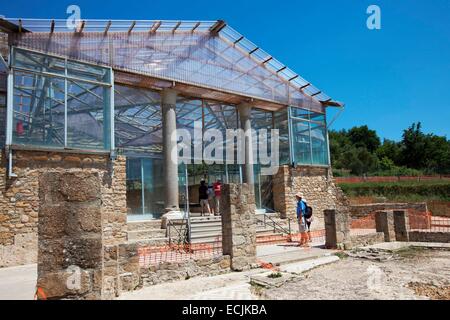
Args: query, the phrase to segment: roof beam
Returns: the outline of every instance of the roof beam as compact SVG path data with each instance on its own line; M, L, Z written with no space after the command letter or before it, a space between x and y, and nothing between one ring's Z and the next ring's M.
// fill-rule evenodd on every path
M193 28L192 28L191 32L193 33L201 24L201 22L197 22Z
M160 21L156 21L158 22L155 22L152 26L150 30L151 33L155 33L161 25L162 22Z
M316 96L322 93L322 91L319 91L315 93L310 96L312 97Z
M19 27L18 25L11 22L2 18L0 18L0 30L7 32L17 32L19 31ZM29 32L29 30L25 29L22 26L22 32Z
M252 54L258 50L259 50L259 47L256 47L256 48L250 51L249 54L251 55Z
M308 83L307 84L302 86L301 88L300 86L300 90L302 90L306 88L312 84Z
M210 28L210 32L213 34L217 34L227 25L225 21L221 20L219 20Z
M55 24L55 20L52 20L51 22L50 33L53 33L54 32Z
M172 33L175 33L176 31L180 26L182 22L180 20L175 26L172 31Z
M105 28L104 32L105 36L108 32L110 28L112 23L111 20L109 20Z
M262 64L265 64L272 60L273 58L271 55L270 57L263 61Z
M285 66L276 71L276 73L279 73L285 70L286 68L287 70L287 66Z
M136 21L133 21L128 30L128 33L131 33L136 24Z
M81 23L81 25L78 31L75 29L76 32L81 34L82 33L85 26L86 22L84 19Z
M295 75L295 76L289 79L288 81L290 82L294 80L299 77L299 75Z
M238 43L239 42L244 39L244 36L241 36L241 37L234 41L233 43L234 45Z

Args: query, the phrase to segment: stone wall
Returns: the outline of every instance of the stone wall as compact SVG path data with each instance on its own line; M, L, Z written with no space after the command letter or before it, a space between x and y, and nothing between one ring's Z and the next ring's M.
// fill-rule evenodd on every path
M358 235L353 235L350 237L351 241L351 247L360 247L367 246L379 243L385 242L384 239L384 233L382 232L373 232L373 233Z
M450 232L446 232L416 231L410 231L408 235L409 237L409 241L412 242L426 242L445 243L450 243Z
M7 161L4 153L1 154L0 179L0 267L11 266L37 262L37 227L39 204L39 197L38 193L39 177L46 172L69 172L80 171L94 173L98 173L102 181L101 188L102 212L104 240L106 244L120 243L126 241L126 169L124 157L119 157L113 161L109 160L109 156L36 151L14 151L13 161L13 170L17 177L13 178L7 178Z
M348 211L340 209L334 209L328 210L328 209L323 212L324 216L325 234L325 244L326 248L339 249L343 250L351 247L351 241Z
M232 270L239 271L250 269L256 262L256 232L255 197L253 187L246 184L225 184L223 186L220 206L220 210L222 217L222 240L223 254L231 256L231 266Z
M104 264L102 299L112 299L118 296L125 291L132 291L147 286L182 280L198 276L213 276L230 272L230 256L222 255L192 259L187 259L177 262L161 262L156 264L144 265L140 260L139 252L143 249L154 246L150 241L144 241L137 243L125 243L105 246L103 262Z
M103 262L102 219L101 180L98 172L86 172L80 171L65 172L51 171L39 176L39 195L40 203L38 221L38 272L37 287L45 293L47 299L101 299L102 293Z
M394 210L406 210L409 216L414 216L413 221L418 219L418 223L427 223L419 218L426 215L428 211L427 204L425 203L377 203L373 204L351 205L350 208L350 212L351 222L352 228L359 228L366 229L375 228L375 213L379 211Z
M289 217L296 220L296 200L295 195L299 192L303 194L305 199L309 206L313 207L314 220L312 224L312 230L317 230L324 229L324 224L323 211L329 209L335 209L339 207L344 207L348 205L348 201L340 188L335 185L333 178L329 169L321 167L309 167L301 166L294 168L287 166L280 166L278 173L273 178L273 193L275 210L280 213L283 218Z

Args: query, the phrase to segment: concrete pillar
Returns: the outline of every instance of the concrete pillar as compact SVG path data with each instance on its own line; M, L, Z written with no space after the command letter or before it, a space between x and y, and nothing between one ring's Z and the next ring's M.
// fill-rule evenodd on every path
M396 239L395 231L394 226L394 219L393 212L391 211L380 211L375 213L376 231L379 232L383 232L384 236L385 242L389 242L397 240Z
M253 147L251 131L251 105L243 103L238 106L238 109L240 118L241 128L244 130L245 136L244 153L245 151L245 161L243 173L243 182L250 185L254 185L254 170L253 166L254 162L253 155Z
M409 241L408 224L408 216L407 211L403 210L393 211L394 226L395 232L395 237L396 241L407 242Z
M351 248L350 230L349 223L349 217L348 212L333 209L331 210L324 210L325 233L326 239L326 248L348 249Z
M179 200L178 177L178 159L177 154L172 156L172 151L177 145L176 141L172 141L171 137L173 132L176 132L176 108L177 92L172 89L165 89L161 95L162 122L163 130L163 145L164 167L165 204L166 212L179 210Z
M220 206L220 210L222 217L222 242L223 254L231 256L231 269L235 271L240 271L250 269L256 262L256 229L255 204L254 187L245 183L243 184L227 184L223 185Z

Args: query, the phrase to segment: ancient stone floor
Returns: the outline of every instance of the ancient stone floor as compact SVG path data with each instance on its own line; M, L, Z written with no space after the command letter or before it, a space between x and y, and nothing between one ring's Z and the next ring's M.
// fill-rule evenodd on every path
M36 287L37 271L37 265L35 264L28 265L15 267L4 268L0 268L0 300L33 300L35 292Z
M302 278L286 283L279 287L260 291L261 298L280 300L288 299L335 300L386 300L403 299L407 300L428 299L450 300L450 250L446 244L440 244L414 247L401 245L397 243L375 245L358 252L354 252L350 257L344 257L336 263L325 265L304 273Z

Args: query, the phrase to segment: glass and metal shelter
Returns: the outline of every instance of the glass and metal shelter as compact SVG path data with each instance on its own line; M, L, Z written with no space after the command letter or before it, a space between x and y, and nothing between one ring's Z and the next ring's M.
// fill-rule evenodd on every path
M0 41L0 57L0 76L6 88L7 107L0 122L0 133L5 132L0 145L5 145L10 156L15 149L50 150L103 153L113 156L121 154L127 157L127 203L130 216L138 215L158 219L165 210L165 185L163 92L168 89L176 89L176 128L185 130L192 136L190 156L180 155L177 178L180 209L187 211L198 200L194 191L202 178L211 183L220 178L224 182L243 182L242 165L231 162L217 160L220 155L215 153L205 156L202 152L212 142L202 134L211 129L223 134L228 129L241 129L239 107L242 103L251 104L251 127L256 131L266 128L270 137L272 128L279 130L279 165L330 166L326 116L326 108L343 106L222 21L80 20L74 28L67 27L66 20L0 18ZM261 175L262 167L259 163L254 166L256 202L259 209L270 210L273 206L271 197L272 177Z

